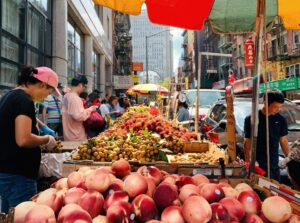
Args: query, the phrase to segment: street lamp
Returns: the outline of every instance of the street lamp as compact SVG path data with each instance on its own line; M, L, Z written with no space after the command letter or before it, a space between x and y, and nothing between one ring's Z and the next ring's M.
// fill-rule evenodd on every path
M146 81L147 85L149 83L149 79L148 66L148 38L150 38L154 36L158 35L164 32L168 32L166 31L170 32L170 29L166 29L168 30L164 30L147 36L146 34Z

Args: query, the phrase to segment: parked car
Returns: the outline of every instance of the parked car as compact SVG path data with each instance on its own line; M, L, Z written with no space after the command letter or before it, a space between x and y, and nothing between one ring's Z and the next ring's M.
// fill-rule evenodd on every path
M209 111L208 114L204 120L204 123L211 126L218 134L219 144L227 144L226 131L225 132L226 124L226 101L227 100L223 99L216 102ZM237 143L242 149L244 134L244 121L245 117L251 114L252 104L252 98L240 98L234 98L234 110L236 129L236 133ZM300 108L295 104L287 100L286 99L280 112L287 120L289 135L288 133L288 138L291 143L300 138ZM262 99L259 103L259 108L263 107L262 106Z
M225 96L225 91L223 90L209 89L200 89L199 96L199 115L200 117L204 117L208 114L207 113L213 104ZM187 102L189 109L190 118L194 118L195 117L196 109L196 103L197 89L189 89L191 90L186 90L182 91L186 94L187 98Z
M291 101L299 106L300 106L300 99L296 100Z
M212 129L214 138L219 144L224 146L227 145L226 124L226 107L227 107L225 99L223 99L216 102L209 111L208 114L204 120L205 125L211 127L207 129ZM243 158L243 151L244 129L244 121L245 117L251 114L252 104L252 98L243 98L235 97L234 100L234 112L235 118L236 136L237 146L236 144L237 154L239 157ZM280 113L286 118L288 126L288 139L290 144L300 138L300 107L294 103L288 100L285 100ZM281 170L281 181L284 183L288 183L286 169ZM280 148L278 156L279 154L280 160L284 157L283 153ZM259 108L263 107L262 106L262 99L259 103Z

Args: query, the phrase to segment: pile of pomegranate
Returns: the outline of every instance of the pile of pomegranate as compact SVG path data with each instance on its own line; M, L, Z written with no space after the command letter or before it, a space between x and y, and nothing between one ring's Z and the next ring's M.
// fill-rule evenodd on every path
M124 160L120 160L113 163L111 167L101 167L95 170L88 167L83 167L68 176L57 181L54 186L38 194L34 200L21 203L15 209L14 223L36 223L128 223L132 222L163 223L199 223L210 222L214 223L239 222L249 223L272 222L300 222L300 217L291 213L292 209L289 202L278 196L269 197L262 202L258 196L248 184L240 183L234 188L226 183L210 183L209 179L202 175L186 176L172 175L151 166L142 166L135 172L131 172L131 168L128 162Z

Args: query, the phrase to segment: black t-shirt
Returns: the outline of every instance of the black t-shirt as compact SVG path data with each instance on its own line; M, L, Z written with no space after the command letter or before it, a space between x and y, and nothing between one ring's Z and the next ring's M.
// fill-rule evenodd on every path
M22 90L18 89L19 90L13 90L9 92L1 99L0 104L0 173L8 173L17 175L21 175L29 178L36 179L38 175L41 157L41 152L39 147L33 148L21 148L16 144L15 135L15 119L20 115L24 115L29 117L32 121L32 134L38 134L38 131L36 127L36 120L34 103L29 95Z
M279 157L278 153L280 137L288 135L287 123L285 118L277 112L277 114L269 116L269 138L270 160L270 168L271 172L270 174L271 178L278 180L280 173L278 165ZM261 168L267 171L267 160L266 137L266 117L260 109L259 114L259 119L258 132L257 145L256 160ZM246 116L244 124L244 130L245 138L251 138L251 116Z

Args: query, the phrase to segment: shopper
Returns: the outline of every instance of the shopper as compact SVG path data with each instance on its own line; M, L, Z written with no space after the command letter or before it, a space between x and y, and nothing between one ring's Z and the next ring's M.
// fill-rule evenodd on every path
M284 97L282 93L278 91L268 91L268 104L266 104L265 97L262 109L259 112L259 117L258 134L256 152L256 160L261 168L267 172L267 167L266 128L266 110L268 106L269 132L269 140L270 162L270 177L278 181L280 177L280 172L278 164L279 159L278 155L279 143L285 156L288 156L289 152L289 148L287 136L288 133L287 128L287 122L285 118L281 115L279 113L283 103L284 103ZM251 116L245 117L244 127L244 131L245 135L244 140L244 152L246 161L250 161L251 155L250 141L251 135Z
M82 141L88 139L83 124L83 122L90 117L91 112L96 110L96 106L92 106L85 109L82 100L79 96L86 88L87 82L88 84L87 78L83 75L79 75L72 79L71 84L71 88L70 92L63 97L62 108L63 133L65 141Z
M89 106L93 105L99 107L101 105L100 100L100 94L101 92L99 90L95 89L94 88L93 92L88 95L88 104Z
M59 95L52 93L44 100L43 115L42 114L44 124L48 126L49 128L53 129L55 133L58 137L62 138L63 134L62 129L62 117L61 112L62 114L61 107L61 97L59 97Z
M111 119L114 120L120 115L120 113L116 108L117 103L118 105L118 97L114 96L110 96L110 97L107 104L105 105L108 107L109 113Z
M56 89L58 82L58 78L55 72L49 68L45 67L24 67L20 74L18 82L19 86L9 92L1 98L0 105L0 140L1 144L0 151L0 194L2 202L1 212L7 212L10 207L13 207L24 201L28 200L37 193L37 189L36 180L38 176L41 157L41 152L39 146L44 145L51 149L57 145L54 137L48 135L42 136L38 136L38 131L36 125L37 122L35 112L34 101L41 101Z
M180 102L178 103L178 107L177 118L178 122L188 121L189 119L189 115L188 106L186 102Z
M88 107L91 106L96 106L97 108L96 110L100 116L104 119L104 117L102 117L100 110L101 103L100 102L100 91L96 89L94 89L93 92L88 95L88 101L87 103ZM85 126L88 137L91 138L99 135L100 133L101 132L105 130L105 122L103 119L104 123L103 125L99 125L91 127L89 126Z

